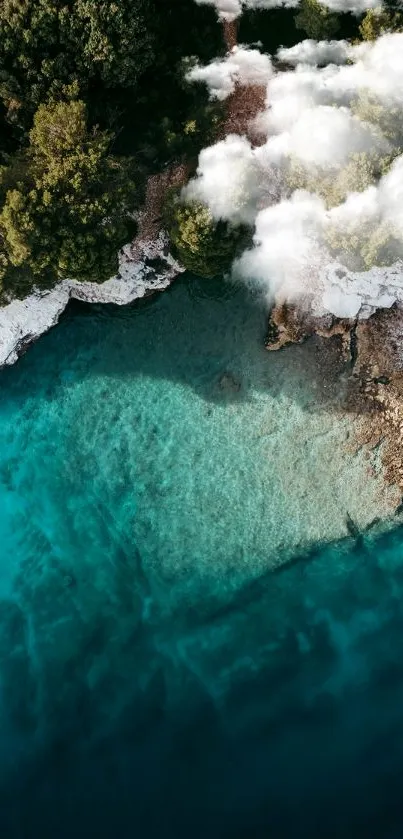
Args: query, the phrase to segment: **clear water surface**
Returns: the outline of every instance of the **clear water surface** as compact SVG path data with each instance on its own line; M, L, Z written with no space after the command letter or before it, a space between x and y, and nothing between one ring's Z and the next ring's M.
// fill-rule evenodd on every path
M76 307L13 368L0 374L0 830L5 839L71 837L197 837L400 836L403 744L403 678L402 647L403 537L400 529L347 537L347 513L361 529L393 511L397 494L384 488L376 455L351 453L352 420L341 417L328 397L315 343L270 355L262 348L267 316L262 300L245 290L185 278L156 300L128 309Z

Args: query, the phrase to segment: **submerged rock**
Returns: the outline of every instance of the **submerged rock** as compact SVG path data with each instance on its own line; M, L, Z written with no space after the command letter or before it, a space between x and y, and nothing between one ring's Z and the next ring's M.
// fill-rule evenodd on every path
M238 393L241 389L242 385L241 381L234 376L231 372L225 372L220 376L219 383L219 387L221 391L228 393Z

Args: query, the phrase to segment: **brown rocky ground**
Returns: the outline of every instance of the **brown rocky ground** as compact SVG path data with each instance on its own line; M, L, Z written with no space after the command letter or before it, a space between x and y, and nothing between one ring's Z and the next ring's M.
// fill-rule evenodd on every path
M287 303L281 303L273 307L269 320L266 345L269 350L278 350L290 344L299 343L316 334L325 339L339 334L347 347L350 340L350 332L356 321L338 319L331 315L320 318L315 317L308 312Z
M379 450L380 461L388 483L396 485L403 491L403 306L376 312L369 320L356 321L342 320L329 316L317 319L305 314L294 306L283 304L274 307L270 315L266 345L269 350L276 350L307 340L315 341L317 346L319 379L323 396L327 397L333 408L351 414L352 423L351 450L365 446L369 451Z
M138 217L138 233L131 247L131 254L134 259L141 253L141 243L156 239L162 228L162 212L163 204L166 193L169 188L183 186L188 180L191 174L191 165L178 161L161 172L148 177L144 207ZM225 101L223 118L217 132L216 140L220 140L232 133L247 135L253 144L258 145L265 140L254 125L254 119L264 106L267 87L258 85L244 85L238 84L233 94ZM237 21L223 21L223 39L228 52L237 44Z
M264 109L266 96L266 85L244 85L238 84L233 94L229 96L225 103L225 114L219 132L220 139L232 133L247 136L253 145L260 145L265 141L265 137L254 124L255 117ZM228 52L237 44L237 21L223 21L223 37Z
M239 134L247 137L254 146L262 145L266 138L264 133L260 132L254 121L256 116L265 108L266 88L264 85L242 85L238 84L233 92L226 101L225 115L220 127L219 140L230 134Z
M162 229L162 217L163 205L167 190L173 187L179 187L185 184L188 179L189 173L189 168L186 164L178 162L172 165L162 172L156 174L149 177L147 181L144 207L138 215L138 229L136 238L133 241L131 247L131 255L134 259L141 256L143 243L156 240Z
M391 310L381 310L373 315L369 320L358 323L355 332L355 355L349 391L349 405L360 413L361 423L361 439L363 443L369 442L373 447L381 445L381 456L387 479L390 483L396 483L403 491L403 308L395 307Z

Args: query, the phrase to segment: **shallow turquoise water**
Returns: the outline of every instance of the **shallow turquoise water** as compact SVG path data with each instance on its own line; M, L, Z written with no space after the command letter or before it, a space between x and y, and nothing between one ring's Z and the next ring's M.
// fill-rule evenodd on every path
M128 310L75 308L13 368L0 375L0 828L4 837L136 836L298 836L400 835L400 784L403 748L402 704L403 692L402 641L403 531L345 539L347 511L359 525L393 509L397 497L383 490L378 461L347 450L352 426L335 412L336 391L327 396L314 343L271 356L263 349L266 315L262 301L243 290L183 280L155 301Z
M150 304L130 309L78 310L28 352L18 366L0 375L0 466L2 501L1 535L5 551L0 580L5 592L25 560L46 566L50 557L61 575L92 573L94 586L102 588L122 556L138 552L148 580L157 590L175 581L175 590L190 577L191 588L196 574L209 592L217 585L221 597L223 584L233 588L313 543L346 535L346 513L363 526L398 503L401 497L383 487L376 460L347 451L353 422L340 420L324 399L325 390L320 384L314 344L271 355L263 347L267 316L262 300L240 289L185 280Z

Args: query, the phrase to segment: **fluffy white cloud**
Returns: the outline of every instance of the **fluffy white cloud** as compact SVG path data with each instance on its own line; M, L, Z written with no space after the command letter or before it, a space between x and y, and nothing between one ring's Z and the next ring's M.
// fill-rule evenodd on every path
M186 201L202 201L208 205L215 220L224 219L234 222L252 223L256 215L258 200L261 193L261 175L254 151L246 138L235 135L229 135L225 139L210 147L206 148L200 153L197 177L189 182L182 194Z
M292 65L303 64L318 66L330 64L344 64L350 56L356 54L354 49L346 40L316 41L311 39L307 39L289 48L280 48L276 54L280 60Z
M218 64L221 75L233 83L250 83L258 66L267 89L265 112L259 116L260 129L266 132L266 143L254 149L246 138L234 135L202 152L196 176L184 191L187 199L196 198L208 204L214 216L234 222L244 221L255 224L254 245L236 262L235 271L247 281L264 284L270 297L308 301L317 314L329 311L341 316L367 316L378 306L388 306L396 300L403 300L403 156L398 156L387 174L377 182L371 162L391 152L398 155L403 142L403 34L388 34L374 42L353 46L345 42L304 42L288 50L280 50L278 57L292 65L293 69L281 72L260 63L255 51L245 51L244 63L235 51ZM340 176L344 185L336 200L340 203L328 209L321 197L320 177L331 187ZM292 167L296 163L306 190L293 192ZM393 267L374 267L368 273L364 266L386 258L396 262ZM214 89L207 75L203 79Z
M358 94L367 91L386 108L401 107L403 96L403 33L385 35L374 42L351 46L341 42L337 57L337 63L330 63L323 67L317 66L327 51L333 51L333 58L329 54L329 60L334 62L333 42L303 42L296 47L289 50L281 50L279 54L284 59L296 65L294 70L277 73L269 83L267 94L267 107L266 119L268 132L286 130L302 112L309 108L322 105L342 105L349 106L355 102Z
M251 279L266 288L269 294L280 300L304 298L315 293L318 270L323 261L323 256L320 246L319 236L325 215L325 206L318 197L299 190L291 198L259 211L255 224L254 247L244 253L234 266L235 273L247 281Z
M292 156L308 166L336 168L342 166L352 154L374 150L386 152L389 147L386 141L377 135L373 127L354 116L347 107L320 106L303 109L288 128L270 137L265 145L257 153L259 158L279 165L283 159ZM286 114L287 123L289 123L289 114Z
M257 283L266 290L269 298L281 302L287 300L310 306L318 316L329 311L339 317L367 317L377 308L390 307L397 301L403 303L403 157L399 157L390 171L378 184L361 193L351 194L343 204L329 211L317 195L301 191L295 192L291 197L262 210L257 214L252 249L246 251L234 265L234 274L248 283ZM367 271L356 271L345 266L342 248L336 256L329 251L326 236L330 227L337 228L342 232L356 231L357 236L368 223L375 232L383 224L388 224L400 243L393 264L389 266L376 266Z
M378 199L382 215L385 221L392 226L403 239L403 156L399 156L394 162L390 170L380 182L378 193Z
M220 18L225 20L232 21L241 15L242 11L242 0L196 0L197 5L210 5L215 7Z
M382 7L383 3L378 0L327 0L324 2L320 1L322 4L333 11L341 13L351 12L359 15L369 9L373 9Z
M204 82L209 89L211 99L223 100L233 93L237 83L259 85L266 85L273 72L272 64L270 57L256 50L242 47L234 47L225 59L214 61L205 67L195 66L186 75L186 79L190 82Z
M200 5L210 5L215 7L218 15L222 19L232 21L241 15L244 9L270 9L282 7L292 8L298 6L299 0L195 0ZM363 12L368 9L382 7L382 0L325 0L319 0L323 5L332 10L338 12L352 12L358 14Z

